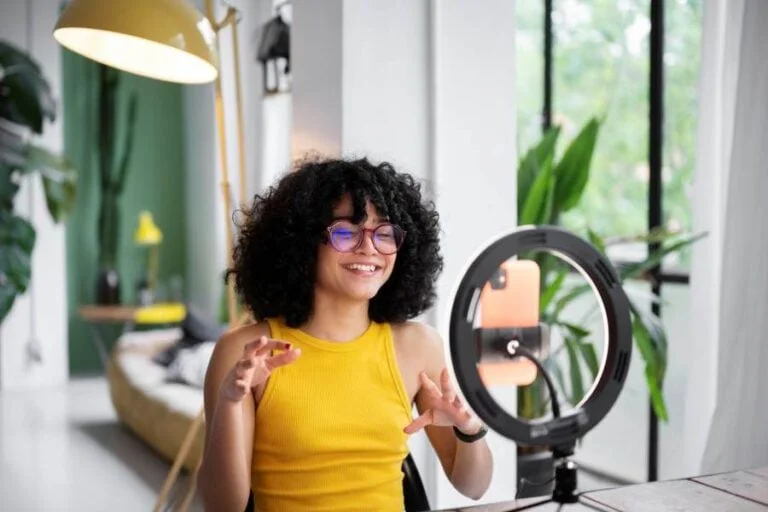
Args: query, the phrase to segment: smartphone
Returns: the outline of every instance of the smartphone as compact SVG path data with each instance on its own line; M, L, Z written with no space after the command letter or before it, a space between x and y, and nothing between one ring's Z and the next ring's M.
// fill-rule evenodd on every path
M536 327L539 323L540 283L540 270L536 261L511 259L503 262L485 285L480 295L478 316L479 320L477 327L490 328ZM481 379L486 386L508 385L525 386L533 383L537 375L537 366L526 358L505 359L491 355L486 357L482 357L477 366Z

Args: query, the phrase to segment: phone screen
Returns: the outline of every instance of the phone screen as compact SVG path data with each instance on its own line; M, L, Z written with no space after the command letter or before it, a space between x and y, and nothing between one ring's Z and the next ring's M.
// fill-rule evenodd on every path
M534 327L539 324L540 270L536 262L528 260L508 260L502 264L485 285L480 295L478 316L480 328ZM486 386L503 385L525 386L531 384L537 376L537 369L534 363L524 358L509 359L501 355L481 354L480 362L477 366L481 379Z

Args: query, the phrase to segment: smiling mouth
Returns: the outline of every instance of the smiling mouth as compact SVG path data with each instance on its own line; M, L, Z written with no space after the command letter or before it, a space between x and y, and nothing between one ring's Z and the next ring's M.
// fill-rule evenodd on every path
M344 265L344 268L353 272L357 274L366 275L370 275L376 272L382 268L376 265L370 264L350 264L348 265Z

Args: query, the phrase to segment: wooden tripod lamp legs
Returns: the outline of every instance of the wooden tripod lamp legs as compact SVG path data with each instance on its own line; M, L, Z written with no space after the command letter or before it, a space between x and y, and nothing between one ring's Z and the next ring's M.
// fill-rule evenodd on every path
M201 409L187 433L177 455L160 491L153 512L160 512L162 505L166 501L177 478L183 463L189 453L199 429L203 422L205 410ZM202 457L197 463L180 510L187 510L194 496L196 485L197 475Z

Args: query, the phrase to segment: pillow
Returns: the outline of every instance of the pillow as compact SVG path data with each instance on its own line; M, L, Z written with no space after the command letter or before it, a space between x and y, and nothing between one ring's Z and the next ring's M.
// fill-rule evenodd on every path
M187 314L180 326L182 335L178 342L157 354L153 357L153 361L162 366L168 367L176 358L180 349L192 347L200 343L217 340L226 330L226 326L222 326L208 319L198 310L192 306L187 305Z
M168 365L167 378L170 380L190 385L199 388L203 388L206 371L215 345L215 341L207 341L188 348L180 348L172 362Z

